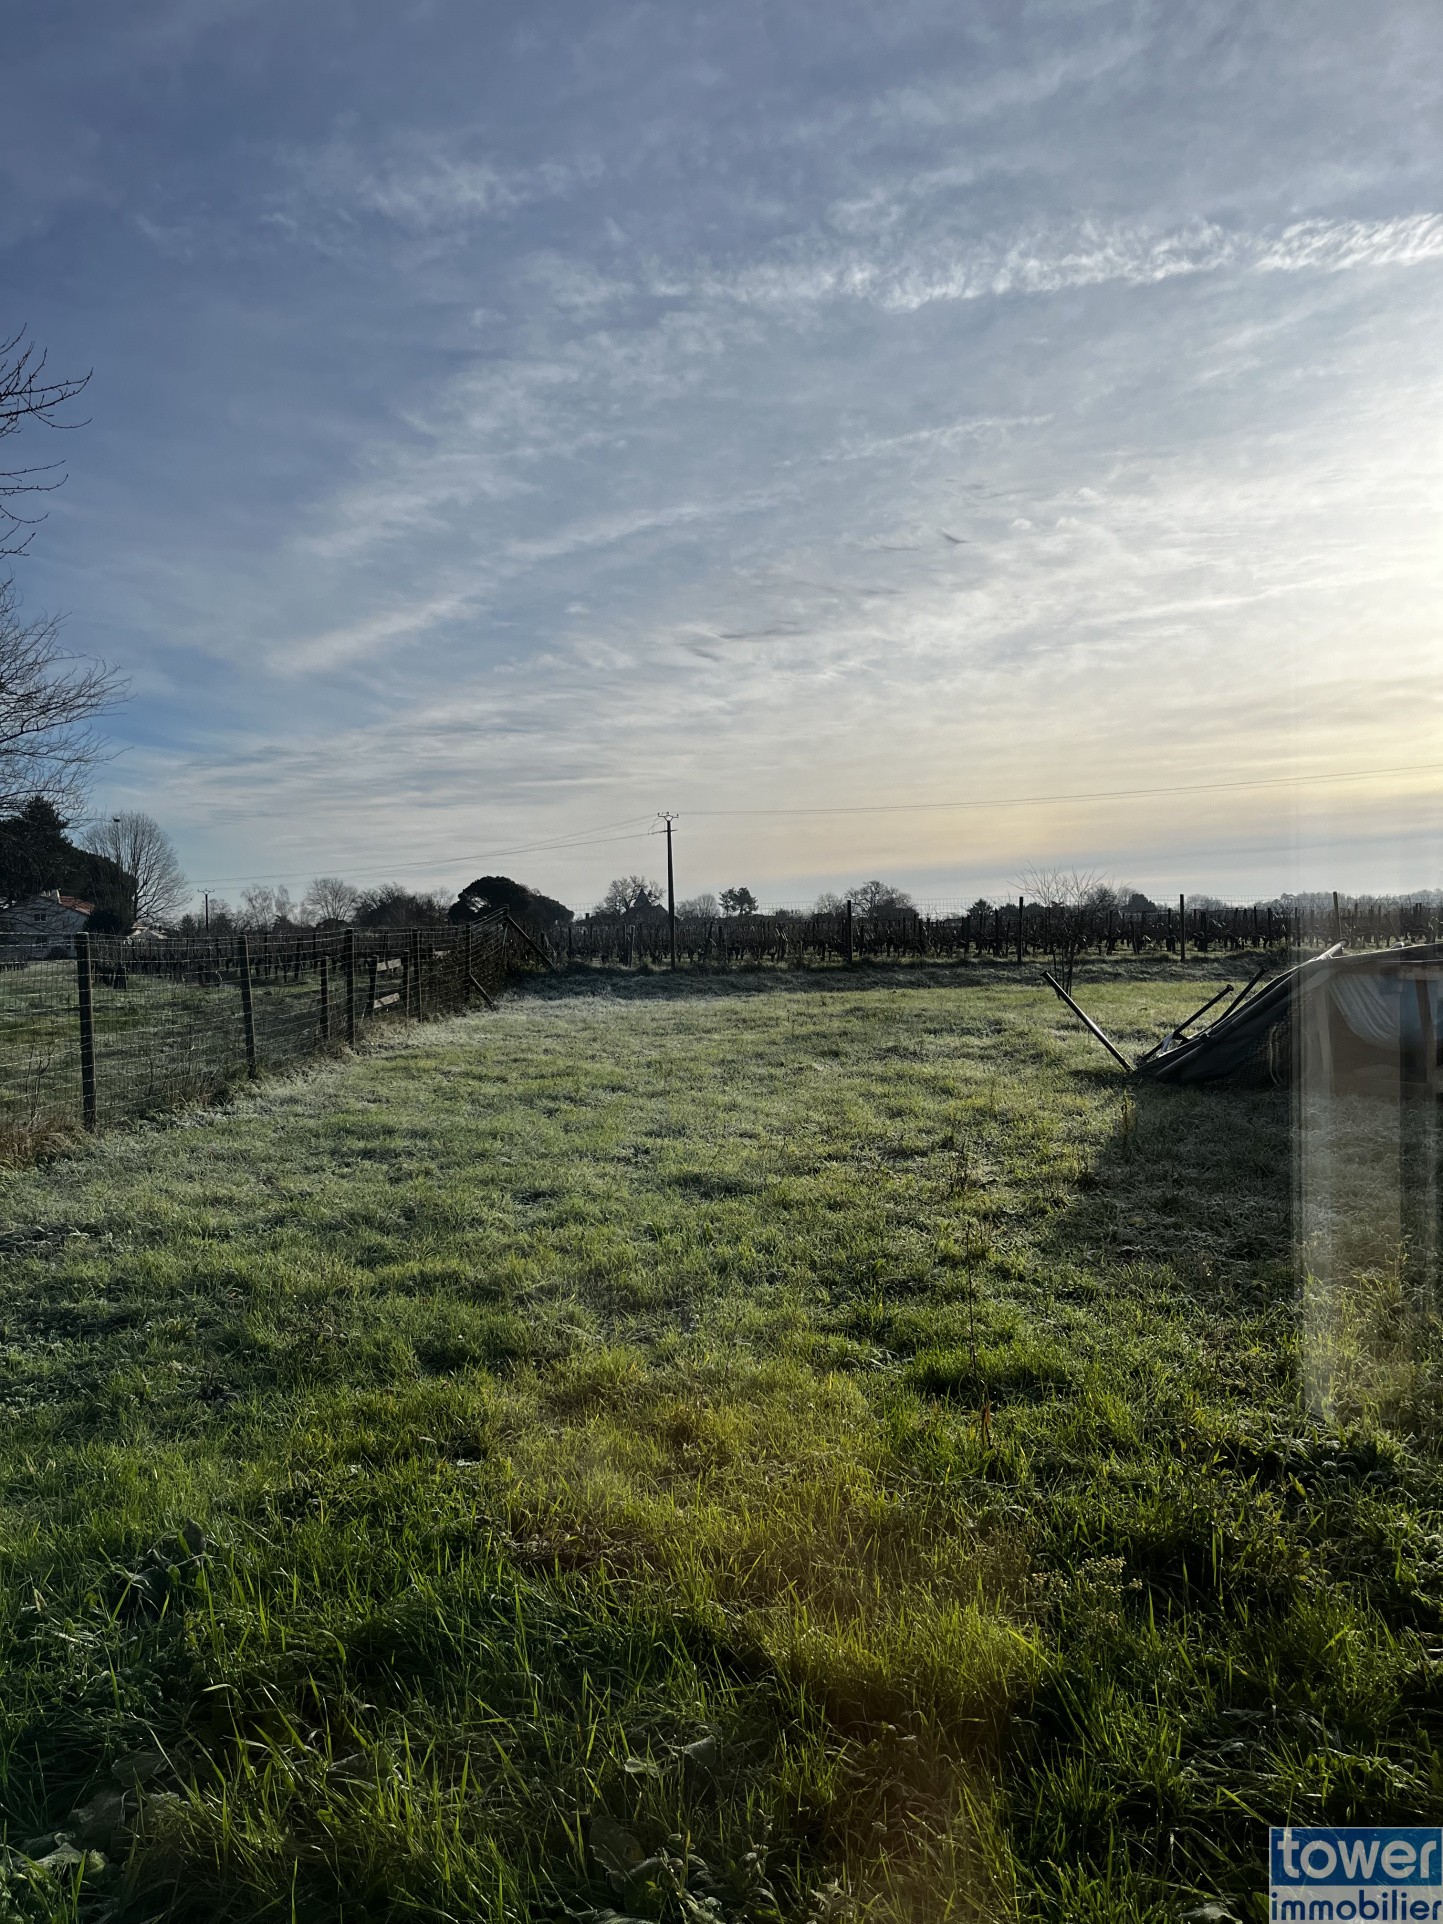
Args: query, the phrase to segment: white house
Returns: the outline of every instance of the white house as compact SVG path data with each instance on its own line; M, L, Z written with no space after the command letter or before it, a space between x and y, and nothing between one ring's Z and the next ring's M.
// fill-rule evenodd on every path
M41 960L52 954L73 954L73 937L86 928L94 907L90 902L52 890L41 892L0 912L0 942L10 951L9 960Z

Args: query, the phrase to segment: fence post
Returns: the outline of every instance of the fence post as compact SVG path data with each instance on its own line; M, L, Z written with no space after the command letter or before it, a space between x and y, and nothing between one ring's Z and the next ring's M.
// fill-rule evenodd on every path
M853 962L853 902L848 898L845 907L845 957L847 966L851 966Z
M247 935L241 935L239 939L239 963L242 1012L248 1075L253 1078L257 1076L257 1063L251 973Z
M354 1047L356 1038L355 983L355 929L347 929L345 937L343 960L346 1000L346 1040L348 1045Z
M83 1127L91 1133L98 1129L98 1113L94 1047L93 984L89 935L79 932L75 938L79 1004L81 1093Z
M462 967L461 1000L463 1009L469 1002L471 992L473 967L472 958L473 938L471 925L467 922L462 931ZM568 954L570 957L570 930L568 926Z
M1180 893L1179 900L1179 962L1185 962L1187 958L1186 943L1185 904L1185 895Z
M328 1042L330 1037L329 959L322 954L318 964L320 1017L320 1031L322 1040Z
M413 968L413 997L415 1018L419 1021L423 1016L422 989L422 947L420 930L412 931L411 942L411 949Z
M1016 958L1019 965L1023 963L1024 926L1025 898L1020 895L1017 941L1017 953Z

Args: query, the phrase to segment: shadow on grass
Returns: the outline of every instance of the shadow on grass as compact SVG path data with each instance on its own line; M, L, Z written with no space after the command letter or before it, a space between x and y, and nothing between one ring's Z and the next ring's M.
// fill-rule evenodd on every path
M1274 1302L1293 1299L1291 1102L1285 1089L1170 1088L1132 1080L1101 1067L1077 1073L1093 1089L1111 1083L1117 1106L1113 1127L1074 1200L1050 1225L1047 1242L1053 1255L1075 1261L1081 1252L1112 1265L1171 1269L1174 1287L1235 1291L1238 1303L1256 1301L1261 1290Z
M1185 1892L1252 1905L1266 1823L1436 1822L1435 1687L1415 1656L1440 1609L1436 1571L1378 1546L1410 1543L1438 1512L1438 1463L1367 1422L1311 1414L1302 1393L1303 1327L1292 1236L1292 1100L1287 1090L1179 1089L1134 1084L1118 1076L1113 1123L1071 1198L1039 1232L1049 1298L1038 1309L1066 1330L1076 1386L1026 1430L1039 1581L1052 1587L1052 1667L1005 1764L1014 1847L1040 1888L1054 1885L1061 1864L1080 1882L1065 1916L1174 1916ZM1137 1885L1125 1901L1112 1886L1120 1865ZM1029 1413L1004 1395L1001 1403L1017 1426Z

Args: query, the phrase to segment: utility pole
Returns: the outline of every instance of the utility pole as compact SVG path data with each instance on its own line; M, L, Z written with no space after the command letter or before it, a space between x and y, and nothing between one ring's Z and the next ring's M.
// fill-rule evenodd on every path
M666 813L663 818L665 822L667 849L667 873L668 911L671 967L674 972L678 968L677 951L672 834L674 817L671 813Z

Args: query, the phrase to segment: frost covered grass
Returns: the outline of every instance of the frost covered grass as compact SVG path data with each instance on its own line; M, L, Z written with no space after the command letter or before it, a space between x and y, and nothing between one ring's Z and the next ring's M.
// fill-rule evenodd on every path
M1386 1426L1364 1398L1320 1422L1303 1409L1289 1227L1288 1113L1282 1096L1136 1090L1031 982L922 968L675 981L586 971L170 1124L115 1135L5 1180L0 1793L9 1852L0 1917L188 1918L821 1920L835 1918L1171 1919L1212 1897L1254 1914L1268 1822L1436 1820L1443 1557L1430 1437ZM1208 994L1200 974L1097 969L1085 997L1107 1028L1139 1047Z

